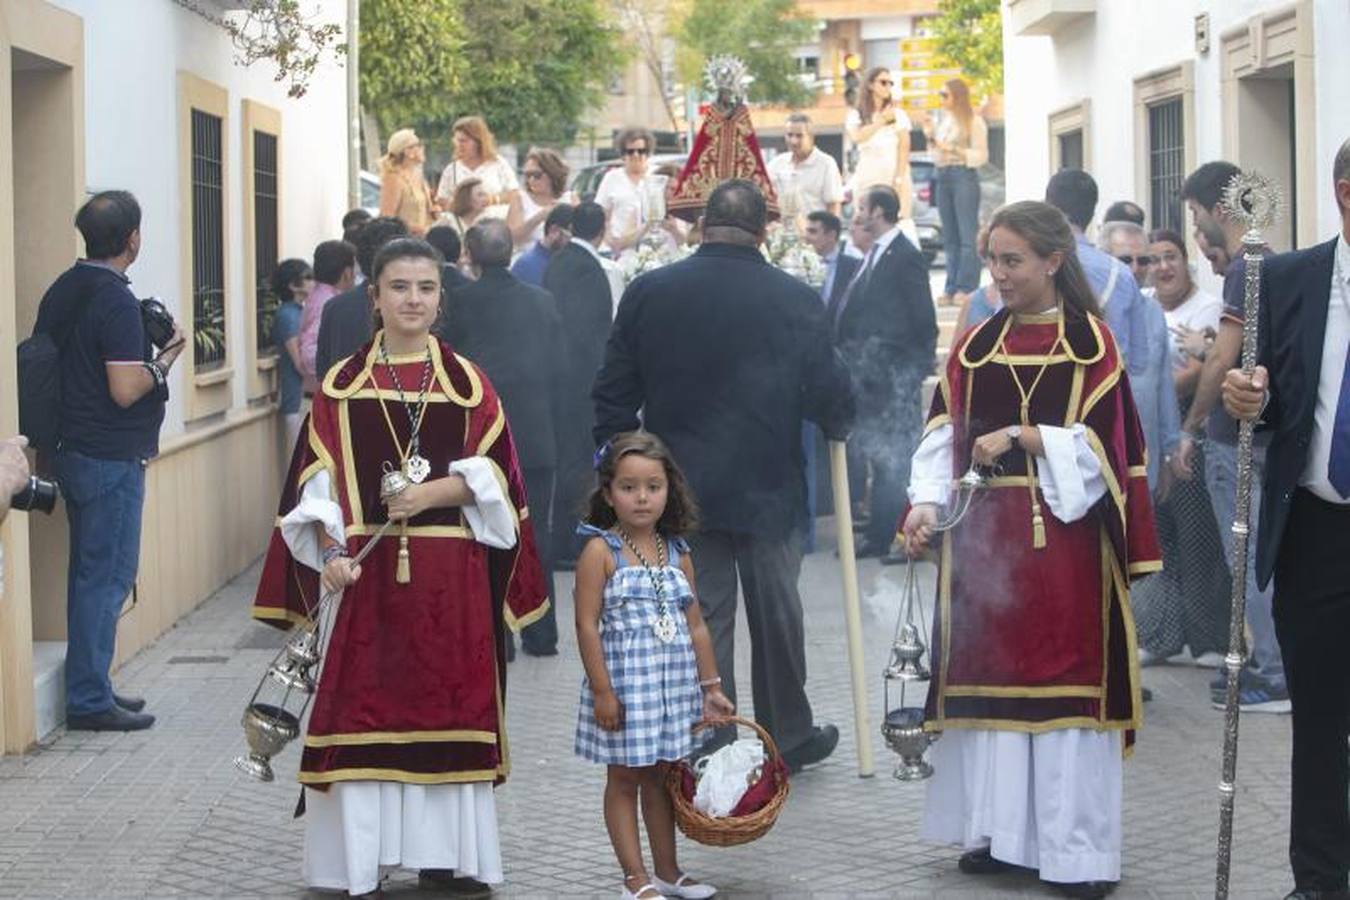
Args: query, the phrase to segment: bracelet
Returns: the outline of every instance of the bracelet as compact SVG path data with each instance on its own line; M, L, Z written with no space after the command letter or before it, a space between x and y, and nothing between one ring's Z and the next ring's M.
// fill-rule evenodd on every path
M142 364L145 369L150 373L155 382L157 388L165 385L167 378L166 370L156 361L147 361Z
M345 546L338 544L334 544L324 549L322 553L322 561L325 566L334 559L347 556L347 552Z
M713 687L721 684L722 680L720 676L715 676L715 677L699 681L699 686L702 688Z

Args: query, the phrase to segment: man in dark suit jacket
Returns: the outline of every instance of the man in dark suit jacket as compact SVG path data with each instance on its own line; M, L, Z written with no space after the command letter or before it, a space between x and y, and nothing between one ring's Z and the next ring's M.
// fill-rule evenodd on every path
M558 538L554 559L565 566L574 561L581 546L572 531L594 482L592 463L594 445L591 440L592 408L589 394L604 357L605 344L610 331L613 302L609 284L596 249L605 232L605 212L597 203L583 202L573 211L571 240L553 253L545 271L543 287L554 296L562 323L566 348L565 409L559 443L559 458L554 506Z
M316 349L315 370L321 384L331 367L344 360L367 342L373 334L372 304L364 275L362 280L349 290L330 299L322 311ZM371 271L375 254L386 242L408 234L406 226L400 219L393 217L378 217L362 225L356 236L357 257L362 273Z
M802 557L801 526L805 500L801 435L803 418L817 422L833 440L844 437L854 411L847 374L832 350L819 296L813 289L767 263L758 249L767 223L765 197L751 181L731 179L715 189L707 202L702 245L692 257L640 276L625 291L594 389L597 443L641 425L664 440L689 481L701 509L701 529L690 538L701 606L710 630L724 691L734 700L734 639L738 572L753 641L752 678L756 719L770 732L793 768L818 761L831 754L839 735L834 725L815 726L807 695L802 607L797 584Z
M861 265L861 259L844 253L841 241L842 223L838 217L826 211L818 210L808 214L803 236L805 242L817 252L826 268L826 278L821 287L822 302L829 306L837 305L844 291Z
M470 228L465 238L466 250L479 278L451 292L437 331L456 351L482 368L500 395L522 469L533 529L551 600L554 596L551 562L550 508L552 501L563 369L561 324L553 297L546 291L519 281L508 272L513 242L504 220L488 219ZM527 627L521 635L524 652L540 657L557 654L557 627L555 610L551 606L545 617Z
M924 379L934 372L937 332L936 319L925 257L899 232L899 198L892 188L880 186L869 189L859 202L873 244L842 294L829 308L836 343L851 373L858 404L858 423L851 441L872 469L871 509L859 556L883 556L888 552L906 499L910 462L922 430L921 390Z
M1350 678L1343 667L1347 638L1350 634L1350 358L1350 143L1347 139L1336 156L1333 178L1343 229L1335 239L1305 250L1266 258L1263 264L1259 318L1259 365L1250 379L1237 368L1227 373L1223 387L1225 408L1238 419L1261 419L1272 436L1267 452L1256 552L1257 579L1263 588L1274 577L1274 617L1292 709L1293 740L1290 857L1296 888L1289 898L1343 898L1350 887Z

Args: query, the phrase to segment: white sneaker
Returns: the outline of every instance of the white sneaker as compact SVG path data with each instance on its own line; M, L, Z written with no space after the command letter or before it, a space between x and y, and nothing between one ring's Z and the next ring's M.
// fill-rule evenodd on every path
M1195 666L1208 669L1221 669L1225 664L1225 655L1217 651L1208 651L1196 657L1194 657L1192 661Z
M681 874L675 883L666 882L659 878L654 876L652 881L656 888L665 896L687 900L705 900L715 895L717 891L716 887L705 883L694 883L687 875Z

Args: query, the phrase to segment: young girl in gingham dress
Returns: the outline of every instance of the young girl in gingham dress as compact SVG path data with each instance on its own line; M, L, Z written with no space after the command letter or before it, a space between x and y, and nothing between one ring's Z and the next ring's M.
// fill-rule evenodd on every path
M577 562L575 599L578 642L585 669L575 743L577 755L608 766L603 813L625 880L622 900L653 900L670 897L700 900L716 893L711 885L699 883L680 872L676 857L674 812L664 786L666 767L693 752L692 726L701 718L728 717L735 709L721 690L710 638L693 591L694 574L686 543L678 536L695 526L695 507L683 478L660 439L643 431L618 435L596 454L598 485L578 533L590 537ZM655 878L647 874L638 833L639 797L653 856Z

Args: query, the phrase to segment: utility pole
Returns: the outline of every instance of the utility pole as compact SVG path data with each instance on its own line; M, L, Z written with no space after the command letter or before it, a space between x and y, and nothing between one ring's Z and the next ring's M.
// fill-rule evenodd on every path
M347 0L347 51L346 55L347 77L348 170L348 209L355 209L361 205L361 190L360 175L361 169L360 146L361 138L359 84L359 0Z

